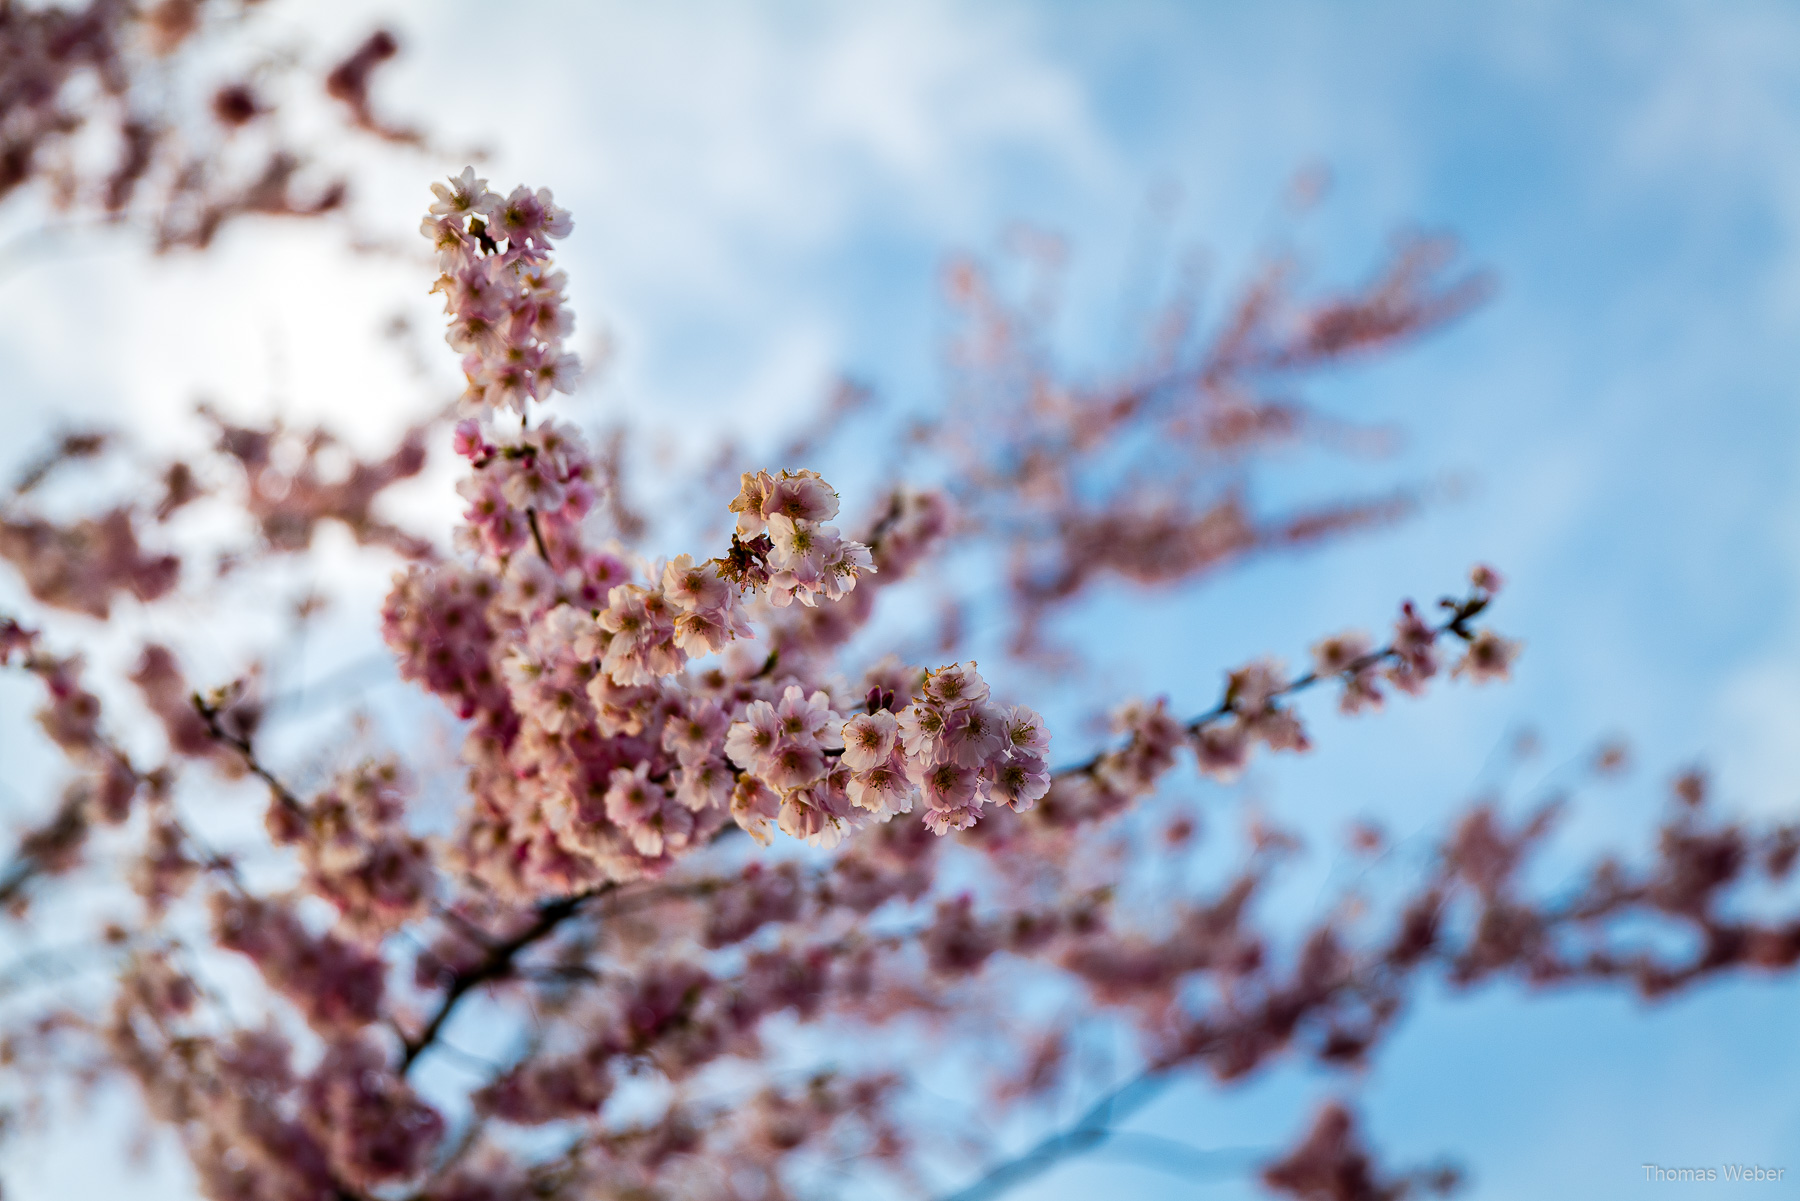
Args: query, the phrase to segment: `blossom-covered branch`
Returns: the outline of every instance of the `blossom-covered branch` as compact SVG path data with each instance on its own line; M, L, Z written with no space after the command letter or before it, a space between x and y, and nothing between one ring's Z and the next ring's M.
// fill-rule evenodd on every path
M3 1012L24 1090L77 1073L124 1075L181 1141L206 1196L471 1201L623 1195L790 1197L886 1187L910 1194L992 1198L1072 1157L1134 1138L1130 1119L1173 1081L1243 1078L1299 1056L1340 1068L1375 1055L1427 978L1461 989L1503 977L1545 988L1584 981L1664 996L1729 971L1787 972L1800 962L1800 920L1783 897L1751 888L1789 876L1800 842L1792 826L1756 831L1712 814L1699 780L1685 778L1653 857L1607 860L1572 887L1536 890L1527 866L1552 832L1555 811L1474 805L1383 894L1282 923L1259 908L1295 839L1262 823L1233 870L1199 879L1200 816L1168 795L1183 772L1227 782L1264 751L1309 750L1301 695L1331 683L1346 714L1447 682L1505 679L1519 645L1482 624L1502 584L1486 566L1432 614L1406 601L1388 634L1326 637L1297 673L1268 658L1229 669L1216 703L1184 714L1164 698L1125 705L1104 748L1053 769L1048 722L963 653L898 655L884 620L937 555L969 554L1028 625L1047 609L1014 550L1082 546L1087 472L1113 438L1178 425L1183 390L1201 398L1214 452L1230 405L1272 428L1272 404L1233 389L1398 342L1472 304L1474 285L1436 279L1444 260L1420 254L1293 328L1272 285L1193 361L1050 406L1036 465L923 488L892 480L838 490L797 456L695 491L730 528L655 558L617 540L621 472L558 407L580 376L558 247L575 227L547 189L493 190L471 170L436 186L424 224L464 381L453 431L428 422L344 468L327 432L242 424L209 411L213 457L155 466L134 498L55 518L43 493L109 455L108 440L72 433L25 472L1 516L38 632L0 621L0 655L43 687L42 728L69 764L71 784L0 874L0 894L15 911L125 880L117 931L99 934L120 972L105 996L49 982ZM195 689L193 646L151 640L121 619L284 564L306 564L327 521L395 570L379 616L400 679L435 697L456 751L434 750L427 711L409 709L397 747L352 721L313 742L250 682ZM1448 1169L1391 1172L1376 1163L1348 1106L1327 1100L1289 1150L1233 1157L1289 1196L1374 1198L1449 1186ZM385 489L419 474L439 437L455 452L462 514L451 539L422 537L384 515ZM216 852L203 842L206 796L234 786L264 803L262 824ZM918 1102L938 1061L988 1072L963 1112ZM360 122L403 142L366 104L371 46L331 86ZM240 513L223 553L177 514ZM1017 1142L973 1137L975 1111L1016 1120ZM1016 524L997 522L993 496L1025 476L1056 487L1013 489ZM68 657L100 620L132 636ZM1202 559L1176 549L1160 581L1189 580ZM1025 446L1016 439L974 449L991 467ZM1079 1069L1104 1044L1106 1087ZM1068 997L1059 1017L1021 998ZM1167 528L1199 519L1184 499Z

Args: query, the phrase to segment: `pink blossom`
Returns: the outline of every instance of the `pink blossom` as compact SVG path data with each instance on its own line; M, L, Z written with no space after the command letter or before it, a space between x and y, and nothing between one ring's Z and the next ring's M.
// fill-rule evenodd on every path
M495 453L495 448L485 440L478 422L472 418L459 421L454 428L453 449L457 454L470 459L479 459L488 457Z
M779 570L792 572L799 578L815 582L823 575L826 556L836 549L838 537L835 527L823 526L779 514L768 519L768 530L774 549L770 556L770 564Z
M847 783L846 794L851 803L870 812L876 820L884 821L896 815L911 812L916 789L906 773L905 761L899 755L890 755L887 759L854 772Z
M572 219L567 211L554 205L550 188L539 188L535 193L520 185L502 202L492 205L493 229L497 237L503 236L516 246L545 246L549 239L566 237L572 230Z
M851 540L838 540L825 557L816 590L819 595L830 601L841 600L854 589L859 579L866 574L873 574L877 571L869 548Z
M743 538L749 538L764 532L767 526L764 510L765 504L774 486L774 482L767 472L747 472L742 474L739 494L728 504L728 511L736 513L736 533Z
M712 807L723 807L730 803L738 779L726 763L717 757L684 759L676 772L676 798L689 809L696 811Z
M983 768L991 798L997 803L1003 804L1016 811L1028 810L1048 792L1052 779L1047 761L1025 754L1020 754L1008 759L992 761Z
M505 473L502 493L507 502L517 509L550 512L561 508L566 498L562 479L555 463L545 456L531 455L519 460L517 466Z
M760 775L782 734L782 724L773 705L766 701L758 700L747 706L742 721L731 724L725 744L725 752L732 762L741 768Z
M946 719L941 751L962 766L978 768L990 758L1005 751L1003 719L999 710L981 703L972 703L953 709Z
M872 714L860 715L845 723L841 735L844 748L843 763L852 770L861 772L886 762L894 750L898 735L898 723L891 712L879 710Z
M1474 683L1509 679L1510 667L1520 650L1518 641L1503 638L1489 630L1485 629L1478 632L1469 642L1465 653L1455 666L1453 674L1460 676L1467 674Z
M1357 631L1350 631L1317 642L1312 649L1315 672L1321 676L1333 676L1345 671L1355 662L1368 654L1373 645L1367 635Z
M1249 743L1245 727L1236 720L1205 725L1194 737L1193 741L1199 768L1203 773L1225 781L1233 780L1248 762Z
M1008 750L1014 754L1041 758L1047 753L1049 746L1049 736L1043 720L1036 712L1024 706L1012 706L1003 711L1003 739Z
M964 806L953 808L927 807L922 816L923 824L935 834L942 836L952 831L966 829L975 825L979 818L978 808L972 803Z
M808 697L799 685L790 685L785 689L776 713L779 731L783 739L812 741L827 749L841 746L841 717L832 709L830 697L823 691L815 691Z
M465 167L461 174L452 178L448 184L437 182L431 183L431 190L435 198L428 211L434 216L459 218L469 216L490 216L500 202L499 196L488 189L486 180L477 178L472 167Z
M768 520L778 516L793 522L820 523L834 518L840 509L837 495L816 472L805 470L793 473L784 470L778 479L767 480L760 506L761 515Z
M708 758L714 754L731 723L725 712L713 701L702 698L692 698L665 722L662 739L663 748L675 752L684 763Z
M751 774L739 778L732 795L731 810L733 820L759 843L766 846L771 840L781 805L781 797Z
M736 605L709 610L682 611L674 619L673 641L688 656L698 658L721 650L732 641L752 636L753 631L747 619Z
M1353 715L1368 709L1380 709L1384 699L1379 687L1379 672L1372 666L1353 673L1346 678L1339 704L1340 711L1348 715Z
M649 763L639 762L633 770L620 768L613 771L605 800L606 816L626 831L638 853L654 857L685 845L693 827L693 819L688 809L674 802L662 785L648 778Z
M901 712L897 719L897 730L907 757L912 760L934 760L941 754L945 743L947 720L944 714L934 706L914 703Z
M1392 644L1395 658L1388 670L1388 677L1401 691L1418 696L1424 689L1426 683L1438 670L1436 654L1436 633L1418 614L1412 602L1406 601L1396 624Z
M1473 587L1491 596L1499 593L1504 588L1504 579L1500 573L1487 564L1478 564L1471 570L1470 579Z
M785 833L817 848L828 849L836 846L868 816L849 804L844 794L829 786L797 789L789 793L782 800L779 812L779 828Z
M497 603L506 610L527 618L532 618L548 610L557 600L558 582L554 573L543 560L534 556L518 555L509 561L502 577L502 584Z
M926 804L933 810L974 810L980 775L975 769L947 760L916 770L915 780L922 787Z
M572 353L542 353L534 370L535 382L532 394L540 398L548 396L551 392L572 393L579 384L583 374L579 357Z
M1275 709L1271 708L1246 720L1245 727L1252 736L1261 741L1272 751L1304 752L1310 750L1312 745L1303 725L1297 716L1289 709Z
M692 555L683 554L670 561L662 572L662 589L673 605L687 611L719 609L728 604L732 596L732 589L717 573L716 566L710 563L695 564Z
M463 269L474 262L479 249L476 239L468 233L463 219L456 217L441 217L427 216L421 221L420 232L432 245L437 255L440 269L446 273L452 273Z
M1288 682L1283 666L1278 659L1266 658L1247 665L1229 674L1228 695L1231 699L1233 708L1242 713L1255 713L1267 708L1277 695L1284 691Z
M760 765L759 775L770 784L783 791L799 788L811 783L825 774L827 762L820 748L812 742L796 742L784 738L778 741Z
M954 664L926 674L922 690L926 698L941 705L973 704L985 701L989 694L988 685L974 669L973 663L969 668Z

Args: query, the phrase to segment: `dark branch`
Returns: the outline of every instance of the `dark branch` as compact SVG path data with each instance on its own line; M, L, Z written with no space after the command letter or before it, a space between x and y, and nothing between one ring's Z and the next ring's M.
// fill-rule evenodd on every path
M259 760L249 739L226 730L220 719L220 709L208 703L198 692L191 697L193 706L204 722L211 737L237 751L243 759L247 769L265 783L279 804L295 813L302 812L304 807L292 791Z
M526 950L554 934L564 922L575 916L589 901L613 891L618 885L610 882L586 891L538 905L534 922L512 937L492 944L478 964L454 973L436 1010L416 1036L406 1040L399 1070L404 1074L418 1058L435 1043L443 1027L465 996L477 987L509 977L514 973L517 957Z

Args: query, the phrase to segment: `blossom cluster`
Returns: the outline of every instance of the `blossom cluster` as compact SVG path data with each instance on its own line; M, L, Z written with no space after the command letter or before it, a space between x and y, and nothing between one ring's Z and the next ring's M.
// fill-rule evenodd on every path
M458 483L458 493L468 504L457 538L464 548L503 562L535 539L541 548L540 563L568 567L578 526L595 503L594 464L577 434L565 425L549 420L535 428L498 433L484 429L479 421L466 419L458 423L454 437L455 449L470 460L475 472Z
M213 906L215 933L219 946L243 954L257 964L270 986L293 1002L316 1028L344 1031L378 1019L383 1001L385 966L379 955L329 933L316 935L308 931L293 910L275 901L228 892L216 893Z
M476 562L418 565L397 576L384 615L384 636L402 658L402 673L444 696L473 724L467 751L480 801L459 848L471 870L525 892L566 889L657 873L733 818L763 838L774 825L812 842L833 842L852 826L911 808L872 763L859 780L841 757L843 717L823 674L796 652L784 671L770 672L788 641L771 634L768 661L735 648L759 637L751 618L791 607L818 613L842 604L876 567L871 549L827 524L839 511L839 497L815 471L747 472L732 504L738 531L725 555L647 563L593 542L588 526L600 489L593 459L574 428L528 416L504 431L486 417L469 417L455 428L454 447L472 469L458 487L468 506L457 542ZM454 344L465 349L472 398L521 410L546 391L508 382L511 365L547 355L566 324L560 313L562 278L549 261L550 240L567 230L566 214L523 188L503 203L467 171L438 192L424 229L440 248ZM942 526L941 510L928 501L898 498L885 528L901 575ZM727 729L777 719L803 726L753 772ZM971 770L988 770L982 796L1031 787L998 749ZM971 822L980 801L970 792L948 826ZM923 781L930 753L910 765Z
M731 726L724 746L732 761L746 773L734 796L734 812L752 832L765 839L770 816L790 835L830 847L859 825L910 813L923 790L925 825L938 834L974 825L985 801L1027 810L1048 790L1047 737L1041 718L1024 707L1002 708L988 703L989 688L974 668L955 664L924 675L920 696L895 714L895 692L877 685L871 689L865 713L844 720L823 690L808 695L797 685L789 686L778 703L755 700Z
M406 794L402 778L394 763L364 764L315 797L302 813L279 802L271 806L267 822L273 843L298 846L310 890L331 902L340 912L345 929L366 938L378 938L423 915L432 892L435 866L425 841L408 833L403 823Z
M865 797L878 797L892 805L894 768L903 767L907 779L924 791L926 825L939 833L973 826L985 801L1019 810L1030 809L1049 789L1048 735L1041 717L1024 706L1001 707L989 703L990 689L973 666L954 665L926 674L918 698L892 718L877 708L845 735L856 747L845 754L857 771L855 782Z
M838 514L839 497L815 471L783 472L775 478L767 472L743 473L739 495L730 502L729 510L737 514L736 533L739 540L766 537L770 546L765 556L770 572L765 580L771 604L783 608L797 600L810 608L822 599L838 600L855 587L859 573L876 571L868 546L841 537L835 526L823 524Z
M13 563L33 597L44 603L106 619L116 596L126 594L148 603L174 589L179 579L179 558L145 551L139 543L130 511L117 508L102 516L61 526L34 516L0 517L0 558Z
M579 359L563 349L563 339L572 331L573 319L564 297L566 274L549 266L551 240L566 237L573 227L569 212L556 206L549 190L519 187L503 198L467 168L447 184L433 184L435 199L421 227L436 249L442 274L433 291L443 291L451 325L447 341L462 354L468 385L464 403L483 411L509 407L522 413L527 399L546 399L554 391L571 392L579 374Z

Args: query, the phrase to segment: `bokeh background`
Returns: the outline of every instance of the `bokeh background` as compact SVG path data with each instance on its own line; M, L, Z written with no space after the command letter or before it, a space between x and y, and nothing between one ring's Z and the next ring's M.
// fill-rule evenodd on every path
M1209 703L1222 670L1263 652L1298 659L1320 633L1384 621L1401 595L1438 596L1484 559L1510 579L1495 620L1527 648L1510 686L1446 691L1349 723L1316 702L1316 754L1259 764L1244 788L1204 793L1221 837L1252 804L1318 838L1282 900L1301 913L1345 870L1332 832L1361 815L1418 840L1489 784L1522 729L1542 744L1507 803L1521 807L1604 737L1628 738L1635 767L1623 781L1579 795L1557 863L1602 843L1647 848L1670 774L1703 761L1727 805L1751 815L1793 815L1800 787L1800 11L1779 3L1179 3L635 4L424 1L383 7L316 0L288 14L327 55L355 43L374 17L393 22L406 48L377 91L386 111L424 123L445 146L480 148L495 185L548 184L577 219L565 252L585 350L604 329L613 358L583 413L638 416L678 462L682 431L727 429L774 446L844 372L895 405L928 407L942 395L940 270L949 251L992 252L1020 221L1064 235L1072 250L1057 338L1078 375L1125 363L1163 268L1198 249L1226 285L1271 249L1292 249L1320 282L1356 280L1402 226L1453 232L1500 284L1488 306L1416 347L1320 382L1308 398L1330 413L1393 425L1405 438L1391 458L1349 465L1295 456L1259 485L1273 503L1395 483L1425 487L1432 499L1417 518L1307 554L1261 560L1178 598L1100 597L1071 631L1108 672L1083 703L1165 691L1183 711ZM1350 1078L1285 1067L1238 1088L1177 1087L1132 1125L1206 1148L1276 1149L1294 1135L1314 1097L1349 1090L1391 1163L1453 1155L1471 1174L1469 1197L1699 1195L1726 1185L1646 1184L1641 1166L1761 1162L1800 1177L1800 983L1738 978L1650 1007L1615 991L1427 990L1368 1073ZM436 340L420 262L355 251L317 225L233 230L205 259L152 260L127 237L72 238L0 266L8 470L53 428L79 419L127 423L153 443L199 436L188 415L200 395L231 411L328 418L370 448L423 410L423 392L380 330L396 311L414 315L436 378L453 379L453 357ZM125 1102L87 1122L0 1151L9 1196L186 1196L178 1157L154 1145L136 1165L117 1153ZM1183 1177L1100 1155L1034 1182L1019 1198L1253 1196L1242 1171ZM460 157L367 153L356 210L364 230L399 243L412 234L430 178L461 167ZM22 738L30 690L0 689L1 807L22 805L51 762ZM321 680L373 651L376 588L290 671ZM1333 184L1305 215L1287 203L1295 173L1324 167Z

